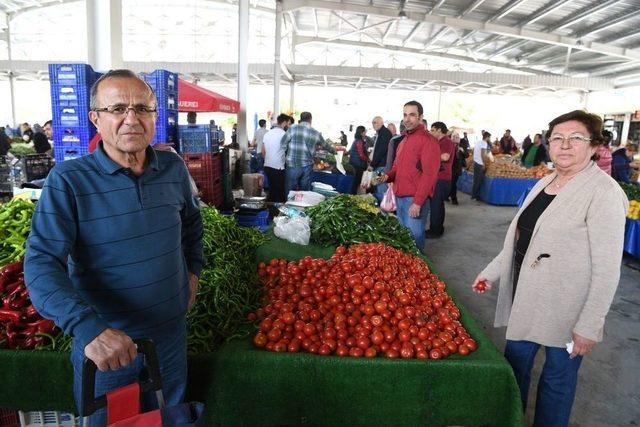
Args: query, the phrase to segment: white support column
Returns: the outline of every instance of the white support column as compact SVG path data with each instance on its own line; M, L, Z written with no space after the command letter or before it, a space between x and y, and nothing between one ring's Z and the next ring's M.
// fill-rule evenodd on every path
M105 71L112 69L122 68L123 64L122 49L122 0L85 0L86 5L87 27L87 59L89 64L96 70Z
M294 114L295 110L294 111L295 99L295 81L291 81L290 84L290 93L289 108L291 112L292 116Z
M442 85L439 85L438 102L438 108L437 117L437 121L440 121L441 106L442 94Z
M14 128L17 126L16 117L15 97L14 80L13 72L9 70L9 80L10 96L10 100L12 124L11 124ZM10 21L10 15L8 12L6 15L6 27L7 47L8 59L10 63L12 60L11 40Z
M280 113L280 97L281 63L281 52L282 30L282 23L283 19L282 4L281 0L276 0L276 12L275 16L276 22L275 30L274 69L274 105L272 118L275 119Z
M239 12L239 28L238 51L238 100L240 104L240 109L238 113L237 132L237 141L240 145L240 149L248 156L248 140L246 124L247 124L247 97L249 77L248 68L248 49L249 27L249 0L238 0Z
M631 113L626 113L625 112L623 125L620 140L621 144L627 143L626 142L629 136L631 117Z

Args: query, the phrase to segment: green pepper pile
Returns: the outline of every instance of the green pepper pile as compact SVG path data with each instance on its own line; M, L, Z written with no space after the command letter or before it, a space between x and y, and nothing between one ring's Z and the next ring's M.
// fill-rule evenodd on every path
M200 277L200 286L195 305L187 314L188 348L189 353L209 353L222 341L249 334L250 329L243 330L243 326L247 325L246 314L260 307L261 289L255 266L255 249L268 239L256 229L239 227L234 217L221 215L214 207L206 207L201 210L204 229L203 244L204 268Z
M402 226L394 216L381 214L376 208L365 209L357 197L343 194L342 195L329 199L305 211L311 219L311 240L315 243L326 246L381 242L410 253L417 254L418 250L408 229Z
M30 230L31 219L35 208L34 204L27 200L17 199L13 199L0 207L0 266L19 261L24 257L26 240Z
M630 201L635 200L640 200L640 186L636 185L619 182L619 184L625 193L626 193L627 197Z
M37 154L35 150L30 144L22 143L13 143L8 151L12 154L17 157L20 157L28 155Z

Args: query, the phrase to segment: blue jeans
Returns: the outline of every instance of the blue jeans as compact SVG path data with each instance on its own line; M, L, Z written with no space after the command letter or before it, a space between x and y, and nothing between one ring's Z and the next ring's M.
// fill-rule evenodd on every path
M548 427L559 427L568 425L576 388L578 372L582 359L582 355L571 359L565 348L545 347L546 353L546 358L538 384L534 423L533 426ZM505 351L505 357L512 366L521 394L523 410L526 410L530 380L530 376L535 356L541 345L527 341L517 341L507 340Z
M147 336L155 342L160 365L165 403L167 407L182 403L185 397L187 374L186 341L186 329L184 320L176 323L159 333L154 333ZM136 382L142 365L142 355L138 356L132 363L116 371L96 372L95 387L95 397L103 395L108 391ZM71 356L71 360L74 371L74 397L79 413L81 404L82 367L84 359L84 349L74 341ZM141 410L145 412L158 408L155 393L147 393L141 401ZM100 409L91 416L91 427L106 427L106 409Z
M425 236L425 228L429 212L429 201L427 200L421 207L420 213L419 217L415 218L410 217L408 212L410 207L413 203L413 197L396 197L396 214L399 221L404 227L408 228L419 250L424 252Z
M385 193L386 192L388 188L388 184L386 183L381 183L376 186L374 194L379 204L381 203ZM382 166L384 167L378 167L374 169L375 174L376 173L382 173L386 171L386 167Z
M313 168L313 164L308 165L300 167L286 167L286 197L290 191L300 190L301 191L311 191L311 175Z

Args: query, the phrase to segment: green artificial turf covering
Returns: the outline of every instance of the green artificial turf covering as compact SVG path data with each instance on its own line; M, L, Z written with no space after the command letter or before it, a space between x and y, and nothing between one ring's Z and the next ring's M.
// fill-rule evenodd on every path
M464 307L458 304L464 325L478 344L478 350L467 357L455 355L443 360L419 360L348 358L320 356L303 353L272 353L252 348L251 337L226 343L214 353L190 357L187 399L205 402L207 425L244 425L375 426L379 425L400 426L426 425L431 426L522 426L522 412L518 388L509 365L470 316ZM0 358L0 407L28 410L61 410L75 412L72 394L72 370L68 354L38 351L19 351L1 350ZM297 259L309 255L313 257L330 257L334 248L295 245L275 238L270 231L271 240L257 250L257 261L267 261L273 258Z

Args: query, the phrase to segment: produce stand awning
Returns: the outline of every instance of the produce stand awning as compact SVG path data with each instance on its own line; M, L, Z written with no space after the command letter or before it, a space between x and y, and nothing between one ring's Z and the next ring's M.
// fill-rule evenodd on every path
M179 89L178 93L179 99L178 110L181 112L221 112L233 114L237 113L241 107L238 101L228 98L217 93L183 80L179 78Z
M354 426L383 425L413 425L522 426L522 411L519 393L512 369L460 302L456 300L465 326L478 343L478 350L465 357L454 355L446 359L433 361L376 358L376 359L266 352L252 347L251 336L224 344L215 353L190 356L187 401L196 400L204 402L207 425L350 425ZM55 352L0 350L0 406L26 410L64 410L75 412L72 391L73 372L68 354ZM334 249L315 245L299 246L276 238L269 232L271 240L258 248L255 261L267 261L273 258L298 259L307 255L314 257L329 257Z

